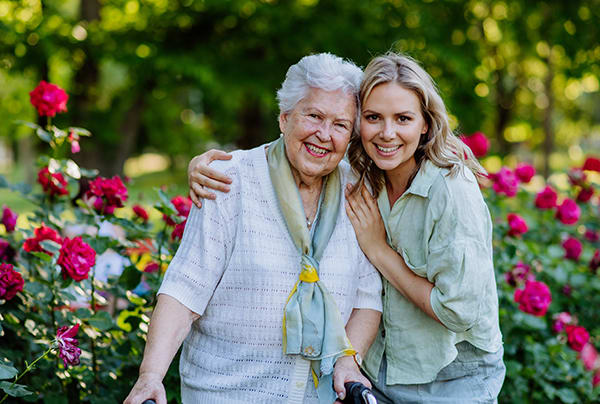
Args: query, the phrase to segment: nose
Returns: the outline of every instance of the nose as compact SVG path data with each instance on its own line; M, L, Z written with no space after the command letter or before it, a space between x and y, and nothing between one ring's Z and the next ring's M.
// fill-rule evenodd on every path
M326 121L321 124L316 133L317 138L322 142L326 143L330 141L332 137L333 126L332 123Z
M379 135L382 140L386 141L390 141L394 139L395 135L395 130L393 125L387 122L383 122L383 127Z

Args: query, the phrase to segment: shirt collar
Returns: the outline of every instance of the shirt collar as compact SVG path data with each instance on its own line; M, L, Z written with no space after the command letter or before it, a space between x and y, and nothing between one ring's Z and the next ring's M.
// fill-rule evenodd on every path
M420 168L407 191L405 192L412 194L420 196L425 198L428 197L429 191L434 181L441 169L441 168L437 166L428 160L424 160L422 163Z

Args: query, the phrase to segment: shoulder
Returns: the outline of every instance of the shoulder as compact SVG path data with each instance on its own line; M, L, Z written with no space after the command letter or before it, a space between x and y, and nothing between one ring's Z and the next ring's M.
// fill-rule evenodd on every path
M437 171L428 195L432 201L436 201L450 203L458 203L462 205L470 201L476 203L483 202L482 194L475 176L466 166L461 166L453 173L450 169L437 167L430 163Z

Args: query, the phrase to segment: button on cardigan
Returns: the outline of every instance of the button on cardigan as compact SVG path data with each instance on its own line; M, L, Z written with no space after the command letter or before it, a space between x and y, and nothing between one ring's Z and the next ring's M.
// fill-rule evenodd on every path
M224 172L234 180L228 194L218 193L216 201L205 200L202 209L192 208L180 246L167 271L159 292L171 296L202 317L193 323L191 331L183 344L180 365L182 399L184 403L317 403L316 393L306 361L282 353L282 321L285 302L298 277L300 256L288 233L270 179L263 145L252 150L234 152L231 161L214 161L213 167ZM320 276L338 305L345 323L355 307L381 311L381 278L360 249L350 222L342 204L334 231L320 263ZM347 163L341 162L342 186L353 180Z

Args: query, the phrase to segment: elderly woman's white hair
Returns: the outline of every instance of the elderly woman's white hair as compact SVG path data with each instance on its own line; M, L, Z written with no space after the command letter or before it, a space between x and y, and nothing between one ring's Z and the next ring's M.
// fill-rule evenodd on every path
M277 98L279 105L280 113L290 112L307 94L310 88L317 88L326 91L334 91L341 90L355 96L358 103L358 94L363 74L362 70L352 62L329 53L320 53L303 57L299 62L291 66L287 71L285 79L277 93Z

